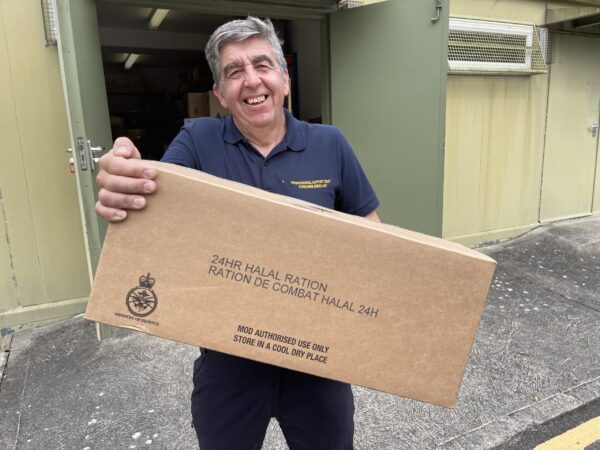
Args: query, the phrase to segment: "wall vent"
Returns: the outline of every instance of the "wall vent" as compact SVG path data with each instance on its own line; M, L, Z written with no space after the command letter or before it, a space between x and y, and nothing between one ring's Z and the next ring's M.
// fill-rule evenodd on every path
M449 73L475 73L530 74L547 72L547 66L540 45L539 31L534 25L519 24L451 17L449 23L449 32L448 55Z

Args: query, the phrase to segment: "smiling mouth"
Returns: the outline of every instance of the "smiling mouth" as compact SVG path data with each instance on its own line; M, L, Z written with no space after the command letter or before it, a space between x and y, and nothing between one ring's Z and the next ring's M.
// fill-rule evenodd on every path
M265 101L268 96L266 95L262 95L260 96L259 96L248 98L244 100L245 103L251 105L257 105L261 104Z

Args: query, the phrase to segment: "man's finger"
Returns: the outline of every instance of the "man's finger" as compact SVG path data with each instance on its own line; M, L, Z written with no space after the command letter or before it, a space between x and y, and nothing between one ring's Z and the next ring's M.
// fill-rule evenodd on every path
M111 208L104 205L98 201L95 206L95 210L98 215L104 219L111 222L119 222L123 220L127 217L127 211L119 209Z
M132 158L140 159L141 157L140 153L133 143L129 138L123 137L118 137L115 141L113 145L112 152L116 155L127 159Z
M143 195L127 194L119 192L115 192L105 189L101 189L98 193L98 200L102 205L110 208L139 210L145 207L147 203L146 199Z
M109 152L101 158L99 162L100 168L99 176L100 180L98 180L99 183L106 178L108 178L112 175L121 176L151 180L155 178L157 173L155 169L148 166L142 160L136 159L128 159L117 156L113 152Z
M154 193L157 189L157 185L155 181L142 178L135 178L123 176L111 175L105 172L100 172L97 176L96 180L99 187L115 193L132 194L142 194L142 195Z

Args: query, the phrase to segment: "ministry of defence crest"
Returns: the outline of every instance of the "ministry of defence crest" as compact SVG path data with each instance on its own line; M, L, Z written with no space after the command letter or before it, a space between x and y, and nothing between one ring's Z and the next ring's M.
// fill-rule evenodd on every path
M135 287L129 291L126 297L126 305L131 314L140 317L145 317L151 314L157 308L158 299L155 293L152 289L155 283L155 279L150 277L150 273L139 277L139 286Z

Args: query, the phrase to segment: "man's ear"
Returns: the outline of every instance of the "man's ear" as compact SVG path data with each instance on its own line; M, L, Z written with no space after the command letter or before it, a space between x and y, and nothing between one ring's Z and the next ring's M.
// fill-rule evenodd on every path
M283 76L285 81L284 92L284 96L288 96L290 93L290 79L289 74L287 68L283 71Z
M220 103L224 108L228 108L224 97L222 94L221 90L216 82L213 85L213 90L216 96Z

